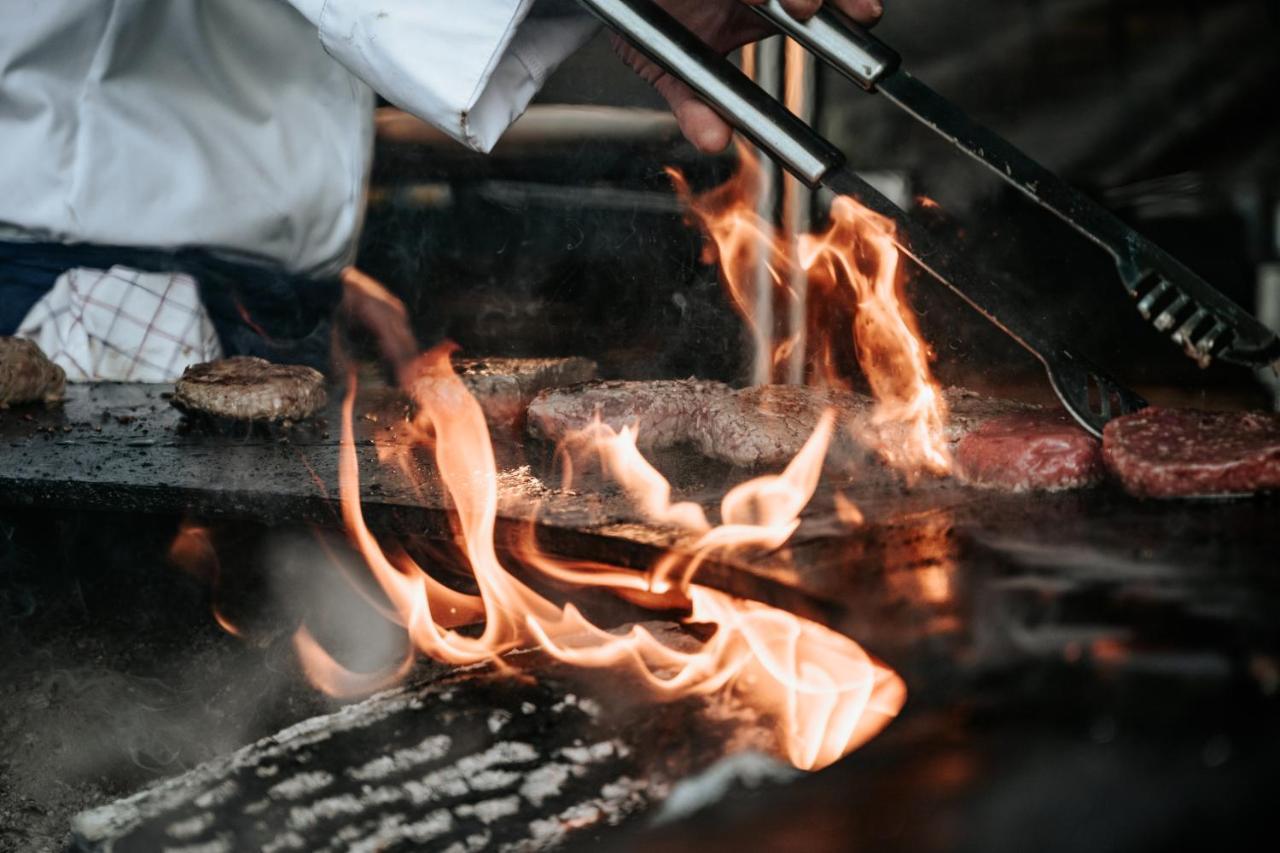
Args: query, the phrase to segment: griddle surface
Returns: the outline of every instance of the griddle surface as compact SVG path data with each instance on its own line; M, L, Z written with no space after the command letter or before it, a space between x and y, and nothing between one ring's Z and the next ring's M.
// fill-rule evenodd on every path
M1182 620L1264 608L1255 582L1270 590L1280 542L1280 505L1272 498L1207 502L1139 502L1110 487L1057 495L1011 496L931 480L908 488L880 470L853 480L822 485L795 539L779 552L713 560L702 569L701 583L791 609L849 632L888 658L917 658L923 639L953 661L959 649L981 645L985 655L998 654L1001 643L1039 643L1051 655L1073 641L1059 624L1053 636L1011 639L987 624L978 638L969 616L992 595L1022 597L1032 609L1044 597L1065 608L1077 597L1090 602L1082 639L1111 637L1106 602L1130 608L1176 603ZM242 427L219 431L187 424L165 398L166 386L103 384L73 386L62 406L14 408L0 414L0 503L22 506L246 518L262 523L337 525L338 400L331 401L325 419L271 434ZM501 536L513 535L536 513L542 546L555 553L644 569L666 548L688 548L688 536L642 521L616 491L559 491L549 448L497 433L494 444L501 464ZM417 457L426 485L415 488L394 466L378 464L378 445L401 446L404 402L389 390L370 389L357 400L357 444L365 515L376 530L451 537L448 503L434 484L429 458ZM661 453L655 462L671 479L680 498L701 502L713 516L721 494L748 475L705 460L689 451ZM855 531L837 522L832 501L837 490L858 502L869 522Z

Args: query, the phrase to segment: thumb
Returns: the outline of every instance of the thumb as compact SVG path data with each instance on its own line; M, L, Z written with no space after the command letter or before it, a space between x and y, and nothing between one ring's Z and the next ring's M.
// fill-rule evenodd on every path
M667 102L683 134L696 148L705 153L718 153L727 147L732 137L732 129L717 113L698 98L686 84L666 73L622 38L615 35L612 40L614 50L641 77L650 83Z
M712 154L721 152L729 145L733 134L732 128L709 106L698 98L694 92L683 82L665 74L654 82L655 87L668 103L684 136L700 151Z

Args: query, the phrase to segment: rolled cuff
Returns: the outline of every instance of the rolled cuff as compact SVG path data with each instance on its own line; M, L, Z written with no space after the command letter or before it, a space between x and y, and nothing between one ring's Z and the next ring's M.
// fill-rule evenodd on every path
M317 27L323 47L337 60L386 99L424 120L472 149L487 153L510 125L521 114L555 68L586 41L596 30L595 20L585 13L543 18L529 15L535 0L468 0L460 10L458 0L292 0L294 6Z

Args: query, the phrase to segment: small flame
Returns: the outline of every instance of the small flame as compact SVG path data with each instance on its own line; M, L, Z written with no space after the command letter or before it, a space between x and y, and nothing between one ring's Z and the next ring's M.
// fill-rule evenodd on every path
M221 564L208 527L184 519L170 546L167 555L168 562L209 586L211 598L211 610L216 623L227 633L237 637L242 637L242 631L221 611L218 600L221 589Z
M233 302L236 310L241 319L248 327L268 344L275 344L274 340L261 325L256 322L247 308L239 300L233 298Z
M390 556L365 525L359 499L358 468L353 439L354 378L344 399L340 467L340 491L346 528L391 604L391 618L405 627L416 651L447 663L465 664L492 660L518 646L536 644L557 659L577 666L627 671L660 699L731 691L771 717L789 758L800 768L817 768L834 761L878 732L898 711L906 697L903 681L846 637L785 612L688 583L691 569L681 575L692 622L715 626L710 639L694 652L669 647L639 625L621 636L596 627L572 605L555 605L512 575L498 558L494 537L497 508L497 470L487 428L478 404L452 370L446 346L423 354L406 373L417 413L411 427L418 440L433 449L439 475L458 514L458 543L474 575L479 595L467 596L442 587L402 550ZM706 551L750 545L774 548L790 537L815 487L834 419L829 413L804 449L783 474L751 481L729 492L721 506L725 524L713 528L696 505L672 503L670 486L636 449L634 434L595 424L577 442L596 451L607 474L618 480L646 514L700 534L697 561ZM294 639L306 673L319 688L336 695L370 692L401 678L409 664L365 676L339 666L303 626ZM663 593L656 581L610 567L564 564L538 551L529 539L523 561L557 580L632 593ZM451 626L483 621L480 636L460 634ZM460 611L468 618L444 621L441 615Z
M834 504L837 517L840 521L850 527L861 527L865 522L865 515L854 501L841 492L837 492L834 497Z

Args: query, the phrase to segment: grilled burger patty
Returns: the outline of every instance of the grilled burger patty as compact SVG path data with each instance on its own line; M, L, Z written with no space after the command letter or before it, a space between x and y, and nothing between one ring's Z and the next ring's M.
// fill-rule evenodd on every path
M1053 491L1087 487L1099 483L1105 475L1100 442L1080 427L1064 412L1044 410L1023 412L995 417L978 425L961 438L955 447L954 456L957 478L966 484L1012 492Z
M789 462L811 435L824 409L835 407L840 427L834 436L832 459L840 463L860 463L867 455L850 440L846 427L871 410L870 398L850 393L794 386L765 386L735 391L719 381L690 380L606 381L541 392L528 409L528 428L535 437L558 442L571 432L585 428L596 416L616 431L627 425L637 430L637 444L644 449L656 449L691 443L709 457L743 467L779 466Z
M695 418L694 438L703 455L742 467L778 467L790 462L813 433L823 412L830 407L836 411L837 427L832 439L831 462L856 464L867 456L853 445L848 428L867 416L875 405L869 397L841 391L818 389L805 386L767 385L744 389L707 401Z
M1152 407L1111 421L1104 430L1103 452L1107 466L1128 492L1137 496L1164 498L1246 493L1280 488L1280 414L1258 412L1220 412Z
M458 376L477 399L491 427L517 428L522 425L530 404L535 396L544 390L589 382L595 378L597 367L594 361L577 357L563 358L453 358L453 364Z
M967 435L993 420L1021 414L1033 414L1044 411L1039 405L990 396L965 388L952 386L944 389L943 396L948 412L945 434L948 441L954 446Z
M49 402L61 399L65 388L66 375L62 368L52 363L34 342L24 338L0 337L0 408L8 405L42 401Z
M188 367L176 384L171 402L181 411L237 420L268 421L298 421L315 414L327 401L323 374L308 366L276 364L257 357L238 356Z
M837 421L826 463L829 470L841 473L859 472L873 454L873 445L859 444L876 403L870 396L841 390L773 385L734 390L720 383L690 379L676 380L598 382L541 392L528 409L528 428L534 436L560 442L568 433L584 428L596 416L616 430L628 425L638 429L638 444L647 450L688 443L708 457L744 468L777 468L790 462L811 436L824 409L835 409ZM1104 473L1099 442L1072 422L1065 413L1015 401L989 397L965 389L949 388L943 393L950 413L946 437L957 456L957 477L968 484L1013 491L1052 490L1083 487L1097 483Z
M687 379L682 380L626 381L606 381L544 391L535 398L528 408L528 429L533 436L557 443L569 434L587 427L597 415L603 423L618 431L627 425L636 430L638 446L648 449L663 448L691 441L695 417L707 400L731 394L731 389L721 382Z

